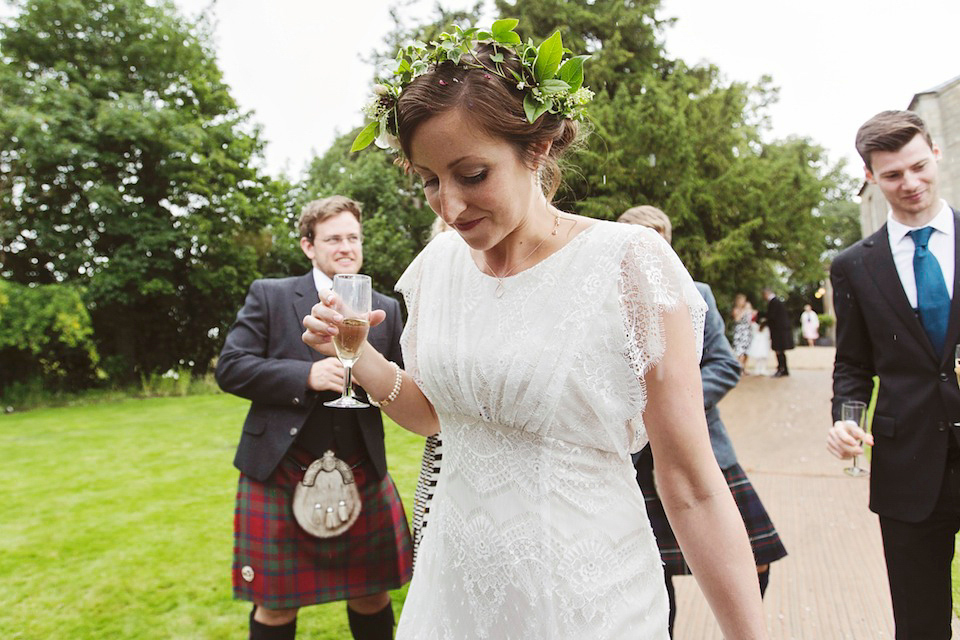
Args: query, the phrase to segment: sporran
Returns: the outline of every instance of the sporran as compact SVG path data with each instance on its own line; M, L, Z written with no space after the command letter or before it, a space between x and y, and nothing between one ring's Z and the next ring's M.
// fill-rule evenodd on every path
M337 458L332 451L326 451L322 458L316 460L309 465L302 480L298 483L293 494L292 507L295 518L300 527L310 535L321 538L329 538L338 536L348 530L358 518L361 510L361 499L351 467L345 462Z

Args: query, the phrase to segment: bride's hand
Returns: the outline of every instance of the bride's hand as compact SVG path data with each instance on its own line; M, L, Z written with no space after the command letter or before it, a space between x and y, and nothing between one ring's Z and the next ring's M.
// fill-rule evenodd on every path
M324 289L319 292L320 302L312 307L310 315L304 317L302 323L305 330L302 335L302 341L323 355L332 356L336 355L332 341L332 337L338 333L340 325L344 319L342 315L336 311L338 297L332 291ZM386 313L382 310L372 310L369 315L369 323L371 328L381 323L386 317Z

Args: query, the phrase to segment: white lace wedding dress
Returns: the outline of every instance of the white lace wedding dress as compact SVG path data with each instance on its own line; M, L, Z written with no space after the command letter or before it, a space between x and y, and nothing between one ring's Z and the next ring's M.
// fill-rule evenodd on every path
M656 364L664 351L662 313L685 304L691 311L692 331L700 345L705 305L678 257L655 232L636 226L601 221L581 232L562 249L531 268L505 280L502 298L495 297L499 282L478 270L464 241L454 232L440 234L413 262L398 283L410 313L402 342L406 367L435 408L441 422L444 456L431 514L397 632L398 639L667 639L667 604L661 562L629 456L647 442L641 414L645 405L644 375Z

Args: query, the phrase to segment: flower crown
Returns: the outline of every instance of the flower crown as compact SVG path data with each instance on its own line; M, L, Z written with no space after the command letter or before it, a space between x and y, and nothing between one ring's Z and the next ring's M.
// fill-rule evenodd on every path
M363 110L370 121L355 139L350 151L360 151L375 142L378 147L399 149L396 106L402 90L415 79L447 61L468 69L478 69L516 84L517 89L525 92L523 106L527 120L532 124L545 113L557 114L567 118L583 120L585 106L595 94L583 85L583 63L591 56L585 55L564 58L570 51L564 48L559 30L536 47L529 38L525 44L514 29L520 22L514 18L495 21L488 32L473 28L464 30L454 24L454 33L441 33L436 40L427 44L417 41L400 49L392 66L392 77L379 82L374 88L375 97ZM491 65L484 64L473 53L479 45L491 45L493 53L489 58ZM514 54L521 68L519 73L504 66L506 51Z

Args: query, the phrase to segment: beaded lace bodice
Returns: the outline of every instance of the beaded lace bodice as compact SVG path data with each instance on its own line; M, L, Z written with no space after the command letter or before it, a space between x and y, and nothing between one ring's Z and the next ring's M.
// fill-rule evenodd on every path
M402 341L407 369L438 412L444 440L444 459L428 526L421 544L415 574L398 629L398 638L666 638L666 599L659 556L628 455L647 443L642 415L646 400L644 376L663 357L663 314L684 304L690 311L692 332L701 344L705 305L679 259L659 236L643 227L601 222L581 232L563 248L527 270L505 279L503 297L493 295L499 282L478 270L464 241L452 231L439 236L413 262L398 283L410 313Z

